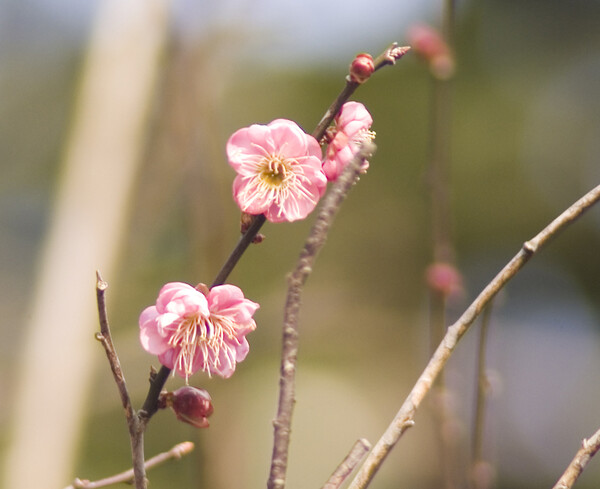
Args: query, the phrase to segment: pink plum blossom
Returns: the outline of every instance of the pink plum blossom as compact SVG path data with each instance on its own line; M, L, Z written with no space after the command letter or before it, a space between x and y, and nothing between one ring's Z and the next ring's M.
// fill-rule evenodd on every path
M356 102L347 102L342 107L340 111L334 120L334 125L329 131L329 135L330 141L326 151L326 157L323 163L323 169L329 181L335 181L354 156L358 150L361 142L372 140L376 134L369 130L373 121L372 117L363 104ZM363 173L368 169L368 162L366 162L362 168Z
M263 214L271 222L293 221L305 218L315 207L325 190L327 181L321 165L321 150L319 144L315 138L307 134L294 122L283 119L277 119L266 125L255 124L238 130L229 138L226 149L229 163L237 173L233 186L234 199L243 212L255 215Z
M155 305L146 308L141 314L139 319L141 344L145 350L158 356L160 363L176 372L187 381L190 375L200 370L227 378L235 371L236 363L244 360L249 350L249 345L245 336L256 328L253 315L260 305L245 298L241 289L232 285L222 285L213 287L210 291L202 284L196 288L184 283L175 282L164 285L160 291Z

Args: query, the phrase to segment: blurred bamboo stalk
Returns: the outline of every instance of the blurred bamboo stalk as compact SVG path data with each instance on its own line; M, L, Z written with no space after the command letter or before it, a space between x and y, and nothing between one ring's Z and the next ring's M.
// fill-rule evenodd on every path
M109 277L113 274L119 248L127 220L127 205L143 148L145 131L162 49L168 29L168 0L106 0L101 2L83 70L72 128L67 143L55 204L42 254L31 305L25 341L15 373L17 378L11 436L3 471L5 489L29 487L62 487L72 476L74 457L91 381L95 359L103 356L92 336L97 329L94 288L94 271L99 268Z

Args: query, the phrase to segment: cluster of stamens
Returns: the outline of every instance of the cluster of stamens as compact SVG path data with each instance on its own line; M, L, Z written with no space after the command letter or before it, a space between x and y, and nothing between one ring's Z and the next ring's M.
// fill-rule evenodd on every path
M178 325L176 331L169 340L170 345L179 349L174 368L185 373L186 381L194 372L193 365L199 349L202 360L201 369L210 374L211 363L217 369L220 365L220 352L225 346L225 338L230 339L235 338L235 325L232 320L223 316L213 315L209 318L198 315L183 319Z
M366 143L371 142L375 139L376 135L375 131L367 130L368 129L363 129L358 132L354 137L352 141L356 144L359 145L363 143Z
M259 165L262 167L259 173L260 184L266 187L273 188L279 188L287 186L294 175L291 170L289 162L279 156L269 156L262 159Z

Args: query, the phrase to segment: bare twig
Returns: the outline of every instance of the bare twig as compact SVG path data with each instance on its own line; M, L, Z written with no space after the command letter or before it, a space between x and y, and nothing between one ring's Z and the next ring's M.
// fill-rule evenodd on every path
M492 299L506 284L529 260L537 251L567 226L577 219L600 199L600 186L597 186L572 205L554 220L536 236L523 244L521 249L484 289L457 321L449 327L447 333L396 415L359 470L349 489L362 489L366 488L387 456L407 429L414 424L414 416L419 406L454 350L458 342L482 311Z
M330 477L322 489L338 489L358 464L371 447L371 444L365 439L358 439L349 453L342 462L336 469Z
M591 459L600 449L600 429L589 438L583 440L582 445L569 465L561 477L553 487L553 489L570 489L574 484Z
M113 344L106 310L105 299L105 291L108 285L101 277L100 272L96 271L97 281L96 285L97 295L97 302L101 332L96 334L96 339L100 341L104 348L117 386L125 412L129 432L132 456L132 461L135 485L136 489L146 489L147 483L145 468L143 438L144 440L144 431L148 419L143 416L138 416L133 409L123 373L121 368L119 359Z
M72 484L64 489L96 489L119 483L132 483L134 479L134 472L132 468L128 470L110 477L95 481L76 479ZM176 445L168 451L157 455L149 459L145 463L145 468L148 470L171 459L179 459L188 454L194 449L194 443L187 441Z
M111 368L115 382L117 385L128 424L135 415L127 388L124 376L121 367L120 362L113 344L106 309L105 294L108 284L102 278L99 271L95 271L97 279L96 286L97 302L100 327L100 332L96 334L96 338L103 346Z
M284 315L283 346L280 376L280 390L277 416L274 422L274 442L270 474L267 485L268 489L282 489L285 485L295 386L295 375L298 347L298 321L303 285L312 271L312 267L318 253L325 243L329 229L340 206L352 186L359 179L361 165L374 152L375 146L365 142L324 198L317 217L304 246L295 269L288 279L288 291Z
M258 233L264 223L265 223L266 219L264 215L256 215L253 219L247 231L243 234L235 248L228 258L212 284L211 287L223 284L241 257Z

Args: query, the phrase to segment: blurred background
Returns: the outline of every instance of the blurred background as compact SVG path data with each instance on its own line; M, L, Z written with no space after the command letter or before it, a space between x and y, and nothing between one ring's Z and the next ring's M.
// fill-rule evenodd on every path
M0 4L0 210L0 470L4 489L65 487L76 477L94 480L126 469L130 464L127 428L102 347L96 342L95 269L109 282L108 307L114 338L136 408L145 399L149 367L158 363L139 346L137 318L166 281L211 282L239 237L239 214L229 191L234 175L223 154L227 139L237 128L282 117L294 120L310 133L343 86L348 64L359 51L377 55L394 40L407 45L407 30L418 21L441 27L442 1L374 0L354 7L343 1L291 3L272 0L160 1L3 0ZM321 487L358 437L376 442L430 358L429 302L424 273L432 258L431 200L427 183L433 86L426 65L410 52L395 66L381 70L353 96L373 114L378 151L344 205L306 286L301 317L301 341L288 487ZM464 278L464 293L452 303L446 321L453 322L518 248L585 192L600 183L600 1L487 0L458 2L454 26L457 69L452 85L450 201L456 263ZM598 374L600 370L600 210L593 209L529 263L496 300L490 324L487 365L491 387L485 419L484 456L496 475L490 488L551 488L579 447L600 425ZM187 439L197 443L193 454L150 471L152 488L264 487L268 474L277 397L281 329L286 283L312 221L265 226L266 241L250 248L228 280L261 305L249 355L229 381L197 374L191 384L210 390L215 410L209 430L197 431L177 422L171 412L159 412L148 426L146 452L149 457ZM373 488L442 488L443 472L430 399L373 482ZM470 455L476 380L477 322L459 345L446 371L457 471L464 475ZM600 484L600 461L593 460L576 487L597 488ZM177 388L181 379L171 379L166 387Z

